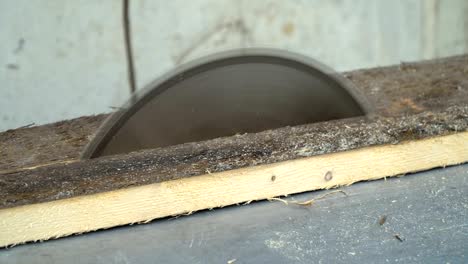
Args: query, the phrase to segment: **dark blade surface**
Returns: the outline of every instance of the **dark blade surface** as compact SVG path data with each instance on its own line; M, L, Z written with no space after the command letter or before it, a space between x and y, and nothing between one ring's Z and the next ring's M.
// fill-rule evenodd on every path
M327 68L310 59L289 52L265 49L246 49L221 53L204 58L183 66L157 80L134 96L122 109L111 116L100 129L83 154L82 158L91 158L146 149L204 140L241 133L257 132L275 128L363 115L369 111L368 104L351 85L338 75Z

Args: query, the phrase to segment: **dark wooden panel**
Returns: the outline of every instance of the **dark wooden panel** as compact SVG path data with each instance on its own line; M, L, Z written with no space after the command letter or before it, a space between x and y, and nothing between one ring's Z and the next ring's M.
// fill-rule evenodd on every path
M110 156L92 160L77 161L65 164L55 164L32 169L21 169L0 174L0 208L12 207L26 204L43 202L91 194L187 177L263 164L267 164L299 158L360 148L374 145L393 144L405 141L450 134L467 130L468 126L468 106L453 106L441 111L430 111L408 116L392 117L355 118L283 128L252 134L247 134L150 150L146 150L123 155Z
M353 71L345 74L369 99L376 107L376 115L389 116L396 116L404 114L414 114L429 110L443 109L450 105L463 104L468 101L468 55L415 63L404 63L394 66ZM93 134L108 114L103 114L98 116L84 117L41 126L6 131L0 134L0 171L10 170L25 167L29 167L61 161L77 159L84 147L90 140Z

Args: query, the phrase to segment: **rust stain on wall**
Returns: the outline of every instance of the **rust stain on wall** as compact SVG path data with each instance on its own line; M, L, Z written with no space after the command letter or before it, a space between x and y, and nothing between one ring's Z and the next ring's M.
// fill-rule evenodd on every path
M287 36L291 36L294 32L295 28L294 24L290 23L292 22L288 22L283 25L282 30L283 34Z

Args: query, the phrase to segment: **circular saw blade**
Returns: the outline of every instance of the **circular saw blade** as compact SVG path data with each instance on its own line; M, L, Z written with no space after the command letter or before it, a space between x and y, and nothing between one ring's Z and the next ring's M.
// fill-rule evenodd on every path
M309 58L285 51L266 49L242 49L212 55L181 66L153 82L137 93L118 111L112 114L99 129L95 136L85 149L81 158L94 158L102 156L125 153L144 149L161 147L234 135L238 133L252 133L282 127L356 116L365 115L370 108L366 100L347 80L321 64Z

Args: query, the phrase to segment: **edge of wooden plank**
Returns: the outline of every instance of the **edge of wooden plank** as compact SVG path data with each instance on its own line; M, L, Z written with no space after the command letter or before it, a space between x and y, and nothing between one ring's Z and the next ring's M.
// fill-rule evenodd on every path
M468 106L455 106L436 112L426 112L416 115L388 118L384 117L348 119L281 128L257 133L247 134L148 150L90 160L51 164L7 172L0 171L0 209L8 208L94 194L189 177L199 176L211 172L218 172L274 163L325 154L372 146L390 144L462 132L468 129Z
M415 62L407 62L396 65L356 70L342 73L347 78L368 97L369 101L373 102L377 109L376 114L386 116L398 116L442 109L458 104L465 104L468 100L468 88L466 78L468 71L468 54ZM24 167L30 167L64 160L77 159L84 146L88 143L97 128L108 114L101 114L96 116L87 116L45 125L4 131L0 133L0 171L20 169Z
M145 223L158 218L189 213L200 210L231 205L253 200L260 200L290 194L352 184L359 181L371 180L468 162L468 131L450 135L405 142L399 144L376 146L263 165L180 179L72 198L15 207L0 210L0 247L10 246L27 242L44 240L134 223Z

